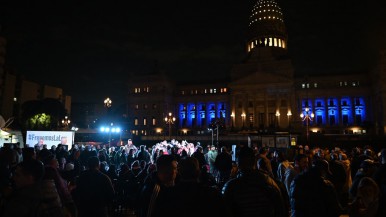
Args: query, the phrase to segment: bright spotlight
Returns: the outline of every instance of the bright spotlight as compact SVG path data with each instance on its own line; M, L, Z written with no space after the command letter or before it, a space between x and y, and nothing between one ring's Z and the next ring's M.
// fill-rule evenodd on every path
M104 126L103 128L102 126L100 129L101 132L104 132L105 130Z

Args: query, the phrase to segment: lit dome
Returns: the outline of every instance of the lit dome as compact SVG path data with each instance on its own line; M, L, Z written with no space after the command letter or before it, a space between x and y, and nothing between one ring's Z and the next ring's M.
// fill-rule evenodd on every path
M275 0L258 0L253 9L250 18L248 33L248 52L256 47L270 47L287 48L287 35L283 18L283 14L280 8Z

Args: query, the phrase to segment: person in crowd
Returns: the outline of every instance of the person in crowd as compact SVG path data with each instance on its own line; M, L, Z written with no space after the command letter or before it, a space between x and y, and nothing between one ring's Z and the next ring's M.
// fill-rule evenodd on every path
M139 150L136 155L136 159L140 161L144 160L147 164L148 163L151 161L151 156L147 149L145 145L141 145Z
M216 169L217 169L219 173L218 176L218 182L221 186L222 185L227 181L229 180L232 168L232 157L225 146L223 146L222 148L221 146L221 151L217 156L215 162Z
M114 196L114 189L111 181L109 177L99 171L100 166L100 162L97 156L93 156L88 159L88 170L82 172L78 178L76 183L76 187L73 193L73 197L77 205L79 213L79 217L87 216L102 217L108 217L108 208L111 204L113 200Z
M281 152L277 150L272 151L274 152L270 152L270 153L272 157L270 159L271 166L272 168L272 172L274 177L277 178L277 173L278 167L282 160L280 158L279 160L279 155Z
M118 153L117 151L116 157L116 161L120 164L119 165L123 164L127 164L127 155L126 150L122 145L120 149Z
M338 217L344 212L339 202L336 191L333 184L325 177L331 175L328 162L326 160L318 159L314 161L312 168L298 175L291 184L290 190L291 216L294 217L307 217L311 216L316 217Z
M52 145L50 149L49 149L51 153L55 155L56 154L56 150L57 146L56 145Z
M143 177L141 178L140 178L143 182L144 180L147 176L147 172L148 166L152 163L148 162L150 163L147 163L143 160L139 162L139 163L140 170L137 176L139 177Z
M50 180L54 181L55 186L60 198L61 202L63 206L63 209L65 216L77 217L77 208L70 193L67 183L60 175L57 169L58 168L53 167L49 165L45 165L45 173L43 179L44 180Z
M287 169L288 168L293 168L291 164L285 156L283 152L277 152L277 156L276 158L278 165L276 173L277 175L277 179L284 183L285 179L285 172ZM275 172L274 170L273 172Z
M205 165L207 165L207 163L205 159L205 156L204 155L202 146L196 146L196 150L192 155L192 157L194 157L198 160L200 168Z
M360 167L361 163L364 159L363 158L363 154L362 156L360 148L356 147L351 150L351 159L350 157L351 165L351 176L353 181L356 174Z
M62 217L63 215L61 202L53 181L43 181L45 170L42 162L34 159L26 160L18 164L13 177L15 188L10 197L5 203L5 210L0 216L7 217L22 217L37 216L41 217L45 216Z
M63 171L59 171L62 177L67 181L69 185L74 184L75 184L76 176L77 178L80 174L82 170L82 168L80 160L80 156L81 152L80 149L76 148L77 149L73 149L71 155L70 153L69 161L66 165L64 170Z
M168 199L170 195L170 190L175 185L175 181L177 174L177 160L170 155L162 155L157 159L156 166L156 171L149 175L145 182L140 194L139 199L137 214L138 217L151 217L164 216L162 211L165 206L169 203Z
M43 149L43 145L46 145L44 143L44 139L41 137L35 145L34 147L36 149L34 150L41 151L39 150Z
M130 167L129 165L125 164L121 164L120 167L118 175L120 181L121 180L128 180L131 174Z
M36 159L37 158L37 154L35 149L32 147L25 147L27 148L23 148L22 153L23 160L26 161L33 159Z
M127 150L127 154L129 149L134 149L134 153L132 154L136 155L136 154L138 150L138 149L134 144L132 140L133 139L128 139L128 142L126 146L125 147Z
M141 172L142 168L141 169L139 160L135 160L131 165L130 169L131 175L132 176L137 177L140 172Z
M339 198L340 204L344 207L346 207L348 202L348 192L347 190L346 192L344 187L346 183L347 177L347 175L344 164L340 161L339 160L338 156L339 156L337 152L332 152L330 155L329 167L332 174L330 177L327 177L334 185L335 188Z
M102 149L98 150L98 157L100 161L101 162L105 162L109 164L109 157L108 157L106 149Z
M107 172L107 174L109 177L111 181L116 180L118 179L118 175L117 170L115 164L110 164L109 168Z
M256 160L257 160L261 158L267 158L268 160L269 148L270 147L261 147L258 152L256 156Z
M179 162L181 158L178 152L178 148L176 146L172 146L170 150L170 155L172 155L177 161L178 162Z
M227 209L228 207L232 216L262 216L271 217L288 216L288 212L286 212L284 202L279 188L273 179L264 173L256 169L256 163L254 151L248 147L244 147L240 150L238 158L239 176L226 182L222 190L222 192Z
M288 167L285 172L285 178L284 183L286 187L288 193L290 193L290 187L292 182L298 174L299 174L306 171L308 168L309 164L309 160L306 154L298 154L295 158L295 163L294 167Z
M61 161L64 157L64 159L68 158L69 153L68 152L64 147L62 144L59 144L56 149L55 151L56 159L58 159L58 161ZM64 163L58 162L62 165ZM62 169L64 167L63 165Z
M271 166L269 163L268 159L262 158L261 158L257 160L257 167L259 171L269 176L274 180L276 184L279 188L284 201L285 209L286 213L289 213L290 209L289 198L287 190L284 184L278 179L273 176L272 169L269 167Z
M117 152L114 146L112 147L110 147L109 150L108 156L110 164L119 165L119 164L117 161L116 163L115 156Z
M372 177L374 174L376 170L376 166L373 160L369 159L365 159L367 160L363 160L353 180L353 182L351 187L349 190L350 198L355 198L357 193L358 186L360 181L363 177Z
M210 149L207 154L208 156L208 162L210 170L209 171L211 174L215 175L215 160L218 154L216 147L213 144L212 146L211 144Z
M217 185L215 177L212 173L209 172L208 167L209 166L205 165L201 167L201 170L199 180L202 185L206 186L217 187Z
M207 186L201 185L199 181L200 173L200 165L198 160L193 157L188 157L180 160L178 170L180 176L180 180L171 191L169 197L170 199L163 211L163 216L178 217L195 217L199 216L206 217L225 217L229 216L229 212L225 209L225 205L220 193L217 189ZM197 205L192 208L193 204Z
M88 166L88 159L93 156L97 156L97 154L95 150L93 150L93 149L90 145L86 145L84 148L83 152L82 150L81 152L80 159L79 157L82 167L84 168Z
M127 165L130 165L136 160L136 156L134 154L135 150L133 149L129 149L127 156Z
M358 185L356 197L354 198L352 203L350 203L349 208L349 213L350 217L376 217L378 212L378 208L380 204L379 201L380 192L379 188L377 184L372 178L368 177L363 177L360 181ZM383 215L377 215L380 216L385 216Z
M344 184L342 188L343 195L344 199L342 201L341 199L341 204L344 208L345 207L348 205L349 197L349 190L352 184L351 173L351 163L346 154L342 152L340 152L339 155L339 160L342 164L344 168L346 175L346 179Z
M99 169L102 173L107 175L107 170L108 172L109 167L108 163L105 161L100 161L100 169Z
M379 216L386 216L386 206L383 206L383 204L386 204L386 148L385 148L381 150L380 155L380 165L375 172L373 176L374 180L378 185L380 189L380 195L379 204L382 206L379 206L378 215Z
M180 159L188 157L189 155L186 149L183 149L180 154L180 158L182 158Z

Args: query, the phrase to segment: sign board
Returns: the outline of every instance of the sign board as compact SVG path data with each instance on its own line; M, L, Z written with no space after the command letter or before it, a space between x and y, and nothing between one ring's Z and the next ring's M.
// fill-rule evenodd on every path
M29 147L33 147L37 145L40 146L46 145L49 150L53 145L57 146L58 144L62 144L67 146L68 150L70 150L71 149L74 142L74 131L27 131L26 138L26 143Z

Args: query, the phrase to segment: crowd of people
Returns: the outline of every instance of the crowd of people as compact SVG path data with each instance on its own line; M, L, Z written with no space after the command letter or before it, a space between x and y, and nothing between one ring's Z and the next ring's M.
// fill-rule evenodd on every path
M229 147L203 146L198 142L196 144L185 141L162 141L150 147L143 145L137 146L129 139L125 145L116 147L83 145L75 145L68 151L60 144L49 149L43 146L20 148L9 143L0 149L0 216L66 216L71 217L96 216L114 216L126 211L140 217L175 216L205 216L216 217L273 216L281 217L338 216L345 214L352 216L386 216L386 149L376 150L368 146L349 150L301 147L296 154L295 159L287 159L286 150L277 150L267 147L249 147L244 144L239 144L234 154L229 151ZM231 160L233 154L236 160Z

